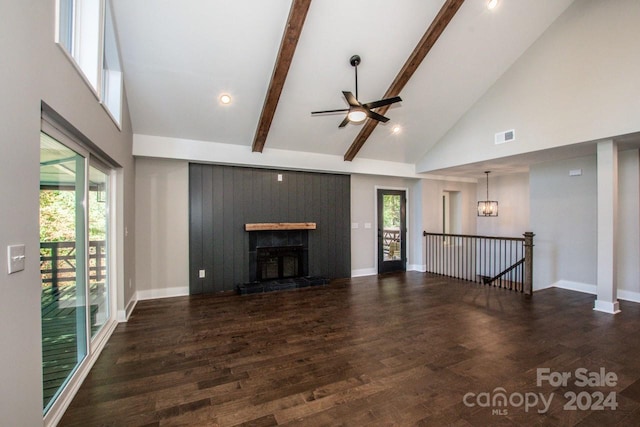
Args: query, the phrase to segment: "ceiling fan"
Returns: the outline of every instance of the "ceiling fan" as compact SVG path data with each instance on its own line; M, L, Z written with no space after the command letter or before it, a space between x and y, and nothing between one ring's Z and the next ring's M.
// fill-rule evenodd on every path
M402 99L398 96L362 104L358 100L358 91L357 68L361 61L360 55L353 55L350 59L350 64L355 68L355 97L352 92L346 91L342 92L350 108L319 111L315 111L311 113L312 115L333 113L342 112L348 112L346 116L339 126L340 128L346 126L350 121L355 123L362 122L366 117L385 123L390 119L371 110L402 101Z

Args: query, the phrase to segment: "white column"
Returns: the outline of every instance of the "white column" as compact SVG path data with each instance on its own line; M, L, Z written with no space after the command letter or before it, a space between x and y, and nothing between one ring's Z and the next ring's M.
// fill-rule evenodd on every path
M598 143L597 148L597 299L594 305L594 310L614 314L620 312L617 297L617 261L616 250L618 195L618 157L617 144L611 140Z

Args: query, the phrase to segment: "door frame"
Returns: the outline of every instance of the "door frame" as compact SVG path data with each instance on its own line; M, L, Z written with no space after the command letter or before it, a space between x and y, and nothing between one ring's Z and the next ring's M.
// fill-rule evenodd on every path
M378 231L379 227L378 194L380 190L387 191L393 191L404 192L405 200L404 229L404 246L403 244L404 256L402 270L397 271L406 271L408 263L408 255L410 252L409 237L410 205L410 192L408 187L399 187L376 185L374 187L374 213L375 225L374 229L375 243L373 246L373 253L375 261L376 274L380 274L379 243L379 235Z
M118 163L103 153L92 149L91 143L70 124L43 103L40 132L45 133L63 145L81 155L85 160L84 182L89 182L89 167L99 165L108 170L107 179L111 188L108 195L108 222L107 239L111 242L107 259L107 267L111 276L109 282L110 299L109 303L110 315L107 321L96 335L91 339L88 306L86 312L85 336L87 346L85 355L75 368L54 400L43 411L43 424L47 426L57 424L74 397L118 324L119 313L117 303L120 290L124 289L123 280L124 253L122 249L124 243L125 231L122 208L124 199L122 170ZM88 279L89 275L88 266L89 224L87 199L89 191L85 188L84 201L84 239L86 247L84 273ZM89 288L85 286L84 293L85 301L89 301Z

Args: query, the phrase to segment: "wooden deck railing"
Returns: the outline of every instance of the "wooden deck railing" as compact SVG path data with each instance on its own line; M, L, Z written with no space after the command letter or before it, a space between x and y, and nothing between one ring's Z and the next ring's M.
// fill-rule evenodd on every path
M426 239L426 271L431 273L523 292L529 296L532 292L532 281L533 233L527 232L520 238L431 233L423 232Z
M78 356L78 307L76 282L76 242L40 242L42 288L41 297L42 343L43 400L44 407L51 400L73 370L82 355ZM104 241L89 241L89 248L89 310L91 334L95 333L103 323L95 321L100 306L105 303L105 294L100 288L105 286L106 272L106 245Z
M56 292L60 284L67 282L76 282L76 243L72 241L70 242L40 242L41 269L42 285L51 284L52 291ZM91 283L104 281L106 274L106 246L105 241L89 241L89 279Z

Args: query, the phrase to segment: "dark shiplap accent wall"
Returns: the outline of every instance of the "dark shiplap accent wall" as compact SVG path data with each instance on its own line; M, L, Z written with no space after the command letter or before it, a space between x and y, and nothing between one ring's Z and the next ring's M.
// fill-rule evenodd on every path
M189 201L190 213L189 248L190 294L209 293L233 290L237 284L249 282L249 233L244 230L244 223L281 222L317 222L317 230L309 230L309 275L331 278L349 277L351 273L350 246L350 176L344 175L214 165L190 164L189 173ZM200 269L206 269L206 276L203 280L197 276ZM283 175L283 182L277 182L278 173Z

